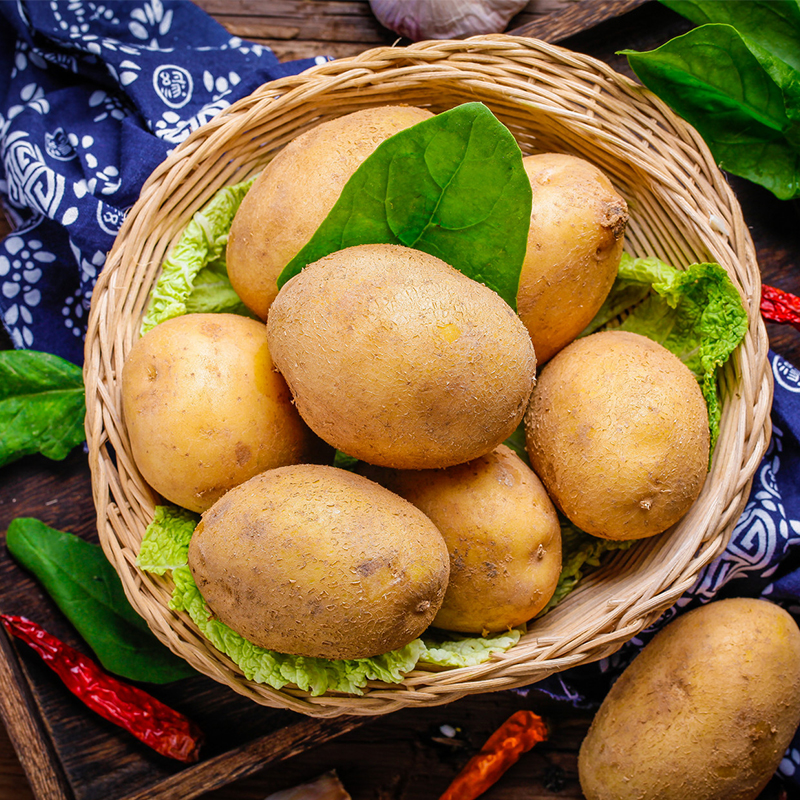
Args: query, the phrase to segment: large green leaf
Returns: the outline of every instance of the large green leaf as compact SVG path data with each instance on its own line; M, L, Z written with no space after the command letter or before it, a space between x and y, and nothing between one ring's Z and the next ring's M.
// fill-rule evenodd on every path
M800 72L800 4L795 0L735 0L731 3L718 0L661 0L662 3L698 25L717 23L732 25L741 34L786 63Z
M85 395L81 368L52 354L28 350L0 351L0 467L23 456L39 452L51 459L58 460L65 458L72 449L84 441Z
M522 154L513 136L482 103L466 103L417 124L388 138L362 163L345 186L334 207L307 244L285 268L278 281L280 287L306 265L333 252L355 245L381 243L403 245L430 253L497 292L512 308L516 308L516 295L527 242L531 205L531 186L522 165Z
M800 74L757 43L746 38L730 25L714 23L701 26L649 52L623 51L640 80L697 129L707 143L721 168L764 186L782 200L800 196L800 128L797 101L800 96Z

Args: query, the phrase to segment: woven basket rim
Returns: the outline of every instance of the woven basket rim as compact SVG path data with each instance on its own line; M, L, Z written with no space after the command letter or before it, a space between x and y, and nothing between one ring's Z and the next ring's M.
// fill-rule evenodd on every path
M535 39L500 34L463 40L422 42L404 48L380 47L265 84L192 132L150 176L122 226L93 294L86 341L86 431L100 543L121 578L128 599L162 642L204 674L259 703L321 717L383 714L403 707L445 704L466 695L529 685L561 670L608 656L649 625L694 583L700 570L723 551L746 502L752 478L769 441L772 382L765 325L759 313L760 279L755 250L736 198L699 134L651 93L599 60ZM523 150L559 149L595 160L631 200L633 223L626 248L635 255L655 255L683 267L699 256L722 264L739 290L749 318L749 331L720 376L723 410L719 441L703 493L687 515L670 532L618 553L545 617L531 624L517 646L478 666L437 670L421 664L398 685L370 681L362 696L326 694L317 697L291 686L278 690L246 679L237 666L203 639L186 615L168 610L171 580L140 572L135 564L139 543L158 499L134 465L120 408L120 369L136 335L147 297L164 259L190 218L217 189L252 176L287 141L320 120L391 101L428 106L435 111L473 98L487 103L517 136Z

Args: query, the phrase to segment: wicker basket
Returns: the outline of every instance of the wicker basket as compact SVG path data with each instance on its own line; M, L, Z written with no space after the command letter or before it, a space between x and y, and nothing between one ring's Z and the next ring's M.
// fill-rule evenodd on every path
M100 539L105 552L119 573L129 599L159 638L197 670L259 703L318 716L383 714L404 707L443 704L467 695L531 684L561 670L608 656L653 621L694 583L697 573L725 548L769 439L772 390L766 331L759 314L760 279L754 248L735 197L698 134L647 91L596 60L532 39L495 35L460 41L424 42L404 48L378 48L269 83L198 129L153 173L125 221L94 292L86 344L87 436ZM290 686L280 691L248 681L231 661L208 644L186 615L168 610L172 581L140 572L134 561L158 499L136 470L120 408L120 374L162 262L192 216L222 187L252 177L285 143L318 122L369 106L401 102L441 111L469 100L484 102L515 135L524 152L564 151L589 159L606 171L632 208L626 248L633 255L654 255L681 268L698 261L719 261L741 292L749 317L749 331L722 374L723 409L720 435L704 490L686 517L667 534L639 542L590 576L558 607L529 628L516 647L478 667L412 671L399 685L370 683L363 696L329 695L314 697Z

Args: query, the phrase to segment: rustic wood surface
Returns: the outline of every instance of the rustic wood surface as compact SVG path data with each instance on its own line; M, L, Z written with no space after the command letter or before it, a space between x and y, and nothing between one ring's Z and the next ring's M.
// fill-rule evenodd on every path
M52 798L204 797L210 800L253 800L335 769L354 800L427 800L438 797L458 771L496 726L517 707L529 707L546 717L551 727L550 739L527 754L484 796L489 800L546 800L582 797L577 779L577 750L591 720L590 711L576 711L531 692L526 699L507 692L471 698L437 708L399 712L380 719L319 724L286 712L273 712L241 701L199 677L163 691L164 700L199 713L212 741L211 754L189 780L180 768L144 754L111 726L85 712L35 657L2 638L0 657L0 705L9 727L0 726L0 800L24 800ZM197 0L233 34L269 45L282 60L319 55L345 57L378 45L406 43L374 21L367 0ZM600 58L619 71L632 76L626 61L615 52L625 47L649 49L690 28L684 19L651 0L533 0L510 23L508 30L553 41ZM85 457L79 447L63 463L32 457L0 470L0 532L16 516L32 516L90 539L95 538L90 479ZM800 295L800 204L783 202L748 182L731 178L753 236L764 282ZM0 553L0 611L41 615L58 635L78 645L74 634L33 580L12 563L3 546ZM800 332L788 326L768 325L772 348L800 366ZM760 800L785 797L779 781L772 781ZM457 733L452 739L442 734L443 724ZM9 347L8 338L0 333L0 346ZM0 236L9 229L0 221Z

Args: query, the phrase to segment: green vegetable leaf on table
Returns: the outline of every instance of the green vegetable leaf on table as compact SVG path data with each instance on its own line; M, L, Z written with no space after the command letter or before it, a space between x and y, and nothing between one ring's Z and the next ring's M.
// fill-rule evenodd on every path
M32 572L97 656L107 670L130 680L154 683L166 683L196 674L183 660L176 656L157 639L127 600L120 579L98 545L86 541L75 535L56 530L33 518L16 518L9 526L6 538L9 553L25 568Z
M26 455L41 453L50 459L63 460L73 448L84 441L85 395L81 368L59 357L46 353L28 350L0 351L0 467Z
M706 23L650 52L622 51L639 79L699 131L721 168L766 187L780 199L800 198L800 9L794 0L715 2L708 0L661 0L668 6L695 22Z
M435 256L497 292L512 308L516 308L516 295L526 246L531 207L531 186L522 165L522 154L511 132L481 103L467 103L432 117L388 138L366 159L349 180L334 207L308 243L286 267L278 280L280 286L301 271L303 267L333 252L359 244L379 243L409 246Z

